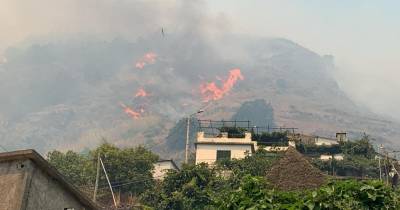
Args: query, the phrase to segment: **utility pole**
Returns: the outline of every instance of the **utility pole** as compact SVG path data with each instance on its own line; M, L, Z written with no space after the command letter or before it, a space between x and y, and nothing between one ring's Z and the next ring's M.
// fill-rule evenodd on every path
M195 115L201 113L205 111L203 110L202 109L192 114L187 117L186 134L185 152L185 162L187 165L189 158L189 145L190 123L191 118Z
M381 182L382 180L382 176L381 161L381 155L380 153L383 148L382 143L378 148L378 158L379 172L379 176Z
M186 137L185 152L185 162L187 165L188 161L189 157L188 158L189 154L189 134L190 130L189 132L190 126L190 117L191 119L190 115L188 118L187 116L187 123L186 128L187 126L186 133Z
M389 152L385 151L385 160L384 164L385 162L385 166L386 182L388 186L389 183L389 165L388 167L389 161L388 153Z
M109 179L105 168L103 162L101 158L100 157L100 162L106 177L108 184L109 185L113 200L114 204L114 205L117 209L117 206L114 193L112 187L112 186Z
M97 169L96 176L95 187L93 197L93 201L96 202L96 199L98 187L100 172L100 152L98 152L97 161Z

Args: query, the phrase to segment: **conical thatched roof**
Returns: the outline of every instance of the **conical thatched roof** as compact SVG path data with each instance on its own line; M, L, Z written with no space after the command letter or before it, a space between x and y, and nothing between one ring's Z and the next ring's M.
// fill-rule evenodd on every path
M272 184L278 189L283 190L295 190L310 189L320 187L325 181L325 176L320 170L316 168L301 154L293 147L289 147L289 149L285 152L284 156L273 165L270 171L268 171L267 176L268 181Z

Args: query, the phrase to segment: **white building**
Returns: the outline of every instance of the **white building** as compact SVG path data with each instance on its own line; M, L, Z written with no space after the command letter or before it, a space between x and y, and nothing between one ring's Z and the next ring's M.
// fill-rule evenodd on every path
M320 137L316 136L315 139L315 145L320 146L324 146L322 145L328 146L337 145L340 143L337 140L337 139L322 137Z
M344 158L343 154L338 154L330 155L322 154L321 156L320 154L320 159L323 161L327 161L333 159L334 159L338 161L342 161Z
M252 141L252 137L250 132L245 132L244 138L229 138L227 132L222 132L220 136L205 137L204 132L197 132L197 140L195 144L196 148L196 164L203 163L207 163L210 165L214 164L217 160L228 159L240 159L245 158L246 154L250 154L257 150L258 146L256 141ZM330 138L314 136L315 137L310 136L309 142L314 144L318 146L331 146L338 145L342 141L347 141L346 133L337 133L336 138ZM288 146L265 146L264 149L269 152L282 152L287 150L289 146L296 147L296 141L299 141L299 139L290 138L288 141ZM319 156L321 160L328 160L332 159L339 160L343 160L343 154L327 155L323 154Z
M154 164L153 177L155 179L159 180L163 180L166 175L166 173L170 170L179 170L179 169L173 160L159 160Z
M228 159L240 159L245 158L246 154L250 154L254 152L257 148L257 142L251 140L251 132L245 132L244 138L229 138L228 133L222 132L220 136L216 137L205 137L204 132L197 132L197 142L195 143L196 151L196 164L203 163L214 164L217 160Z
M316 136L314 139L314 143L319 146L325 145L326 146L337 145L341 142L347 141L347 134L344 132L339 132L341 133L336 133L336 138L332 138L320 137Z

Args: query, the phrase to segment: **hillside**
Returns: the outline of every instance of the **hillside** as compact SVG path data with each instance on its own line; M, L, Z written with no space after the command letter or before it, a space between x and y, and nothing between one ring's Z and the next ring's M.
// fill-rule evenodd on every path
M157 34L131 42L121 39L111 41L79 40L67 40L56 43L33 43L27 46L16 46L7 50L5 54L7 62L0 65L0 134L1 144L8 149L27 148L34 148L44 152L54 149L79 149L90 148L105 139L118 145L125 146L144 144L164 156L177 158L182 154L181 150L184 146L184 123L180 119L207 105L206 111L198 117L202 119L237 119L246 116L262 117L253 120L260 124L263 117L277 126L298 127L300 132L331 136L337 131L347 131L354 137L366 132L378 141L400 146L395 140L400 137L400 124L391 120L385 119L353 103L338 86L334 78L334 58L330 56L321 56L288 40L282 39L265 39L246 37L238 37L224 40L220 45L225 47L218 48L202 39L188 39L182 35L169 35L163 38ZM259 112L274 112L255 114L248 105L256 100L265 101L265 107L261 106ZM213 86L217 88L219 96L205 96L201 89ZM240 69L241 75L233 75L235 69ZM224 81L233 83L223 86Z

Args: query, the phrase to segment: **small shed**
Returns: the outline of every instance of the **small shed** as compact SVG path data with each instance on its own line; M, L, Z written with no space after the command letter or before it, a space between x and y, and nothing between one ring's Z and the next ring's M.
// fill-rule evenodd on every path
M35 150L23 150L19 151L0 153L0 210L53 210L57 209L64 210L95 210L100 208L71 184L53 167L40 155Z
M170 160L160 160L155 163L154 164L153 177L154 179L163 180L169 170L173 170L178 171L179 169L178 167L172 159L168 159Z

